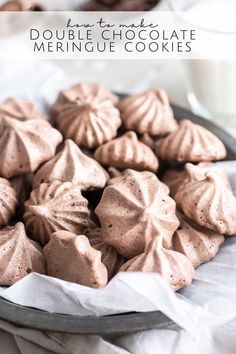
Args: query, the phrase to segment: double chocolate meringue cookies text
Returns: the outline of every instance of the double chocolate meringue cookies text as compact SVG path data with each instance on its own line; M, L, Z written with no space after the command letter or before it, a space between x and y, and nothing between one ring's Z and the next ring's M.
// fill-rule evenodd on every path
M32 272L36 272L93 288L104 287L110 279L119 272L150 272L160 274L174 291L191 284L194 274L194 268L214 257L225 237L236 233L236 200L229 183L227 172L214 166L213 161L226 158L226 150L219 138L203 127L188 120L176 121L166 93L159 87L121 99L98 83L79 83L60 92L48 115L41 113L34 103L11 97L0 105L0 285L10 286Z

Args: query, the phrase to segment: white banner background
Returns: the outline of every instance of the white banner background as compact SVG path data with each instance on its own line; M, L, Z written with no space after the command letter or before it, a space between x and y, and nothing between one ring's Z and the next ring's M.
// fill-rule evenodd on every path
M165 11L161 12L148 11L150 12L43 12L36 13L32 12L0 12L0 59L95 59L209 59L236 60L236 22L231 20L232 14L215 12L209 14L200 12L192 14L185 12L178 13ZM209 18L214 19L213 24L221 24L220 31L208 26ZM227 18L227 26L222 26L223 18Z

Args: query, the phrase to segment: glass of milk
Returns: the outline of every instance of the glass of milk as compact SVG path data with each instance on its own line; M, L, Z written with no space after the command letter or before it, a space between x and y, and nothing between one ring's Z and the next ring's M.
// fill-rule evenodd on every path
M223 59L214 58L205 60L199 59L182 61L186 68L186 82L188 99L192 109L196 113L225 124L229 123L233 125L236 133L236 60L229 56ZM167 0L172 11L182 11L179 14L181 22L187 21L193 29L195 27L199 30L203 31L206 42L208 46L215 45L219 40L223 43L230 39L232 46L236 46L236 0ZM198 57L201 58L201 53L198 53ZM224 16L227 11L228 16Z

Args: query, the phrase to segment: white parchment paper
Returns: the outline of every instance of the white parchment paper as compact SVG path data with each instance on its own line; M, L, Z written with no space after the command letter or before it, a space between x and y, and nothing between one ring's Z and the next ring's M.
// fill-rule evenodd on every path
M191 285L177 293L173 293L167 284L158 274L144 273L118 273L104 289L93 289L70 283L47 276L40 275L35 273L31 274L7 289L1 288L1 297L21 305L28 306L51 312L85 316L97 316L134 311L142 312L160 310L176 323L193 335L204 327L224 323L236 317L236 237L228 237L215 258L211 261L197 268L194 281ZM14 63L14 70L9 68L9 63L2 63L2 68L6 68L1 77L0 101L12 94L22 98L34 99L42 110L46 112L48 104L52 103L60 89L71 84L71 80L66 77L63 72L50 62L35 68L35 63L29 63L23 71L21 65ZM236 161L234 162L222 162L218 164L228 169L232 186L236 192ZM14 83L8 81L14 72ZM76 77L73 81L79 81Z

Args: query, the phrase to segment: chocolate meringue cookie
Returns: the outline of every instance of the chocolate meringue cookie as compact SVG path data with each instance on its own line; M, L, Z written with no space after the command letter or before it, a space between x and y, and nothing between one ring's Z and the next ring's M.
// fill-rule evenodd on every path
M61 131L65 138L69 138L75 141L77 145L90 149L98 146L110 140L116 136L117 130L121 124L120 114L113 104L117 101L117 97L100 85L96 84L81 83L61 92L57 100L52 109L58 129Z
M62 137L60 133L50 125L47 121L40 119L30 120L22 122L16 119L4 117L0 117L0 175L6 178L9 178L23 174L34 172L38 168L40 164L50 159L54 156L57 145L62 141Z
M79 234L83 232L88 225L89 210L87 206L88 202L82 195L79 187L69 182L54 181L50 183L43 183L36 189L32 191L30 198L25 204L25 210L24 219L26 228L32 235L35 240L39 241L44 245L49 241L51 234L57 231L62 230L70 231Z
M182 288L191 284L194 274L194 269L192 264L186 256L178 252L171 250L167 250L162 248L160 239L154 238L146 248L145 252L133 258L128 261L121 267L120 271L137 272L139 271L144 272L157 272L168 282L174 292Z
M19 119L17 120L24 121L34 119L47 119L47 117L40 113L33 102L25 101L15 98L10 98L0 105L0 117L5 117Z
M182 170L167 170L162 177L162 181L169 187L170 191L170 195L174 198L179 189L183 187L187 183L191 181L196 181L204 179L207 172L215 173L221 177L223 182L230 187L229 180L228 176L225 171L218 167L215 167L214 163L208 162L201 162L196 165L190 163L186 163Z
M0 11L42 11L43 9L43 8L40 4L33 0L8 0L10 1L6 1L1 7L0 5Z
M147 245L154 237L159 235L163 240L164 247L170 248L172 236L179 224L178 220L175 214L175 204L174 200L170 198L164 190L162 185L154 174L147 175L143 173L137 173L134 175L130 175L123 179L119 182L105 188L100 202L95 211L99 218L102 230L102 236L104 243L112 246L122 255L128 258L133 257L142 253Z
M124 257L123 257L116 252L115 248L105 244L102 239L102 237L101 228L95 228L91 229L88 229L85 233L85 234L88 238L91 246L95 249L101 252L102 256L102 261L105 266L106 266L108 273L108 278L110 279L117 273L119 269L125 261Z
M32 272L36 272L42 274L46 274L46 264L45 259L43 255L41 246L37 242L30 240L27 236L25 232L24 224L20 222L13 226L8 226L0 230L0 285L9 286L15 283L27 275Z
M181 120L179 123L179 128L175 131L164 138L157 144L156 152L157 156L164 160L181 161L193 161L191 162L220 160L226 157L226 151L225 147L221 141L211 132L205 128L188 120Z
M48 275L71 282L94 288L100 288L106 286L108 279L107 270L101 259L101 252L91 247L87 237L83 235L78 236L70 232L64 231L59 231L54 233L53 234L50 240L43 250L47 263L47 271Z
M91 99L87 98L84 101L80 100L63 105L60 111L55 118L56 124L58 128L66 139L67 138L74 140L77 145L89 149L94 148L110 140L116 136L118 128L121 124L120 115L119 111L114 107L111 101L107 100L100 100L96 98Z
M17 197L17 195L10 182L4 178L0 178L0 226L7 225L14 215L15 215L18 204Z
M211 230L202 227L190 220L181 213L177 214L180 223L179 227L174 234L173 239L173 248L174 250L183 254L189 259L195 268L201 264L207 262L215 256L218 251L220 246L224 241L224 236Z
M235 215L236 205L236 199L231 190L225 183L222 183L221 177L212 172L207 172L205 178L199 181L193 181L186 184L176 194L175 198L177 205L184 213L188 217L202 226L220 233L221 234L232 235L236 234L236 219Z
M120 169L125 169L129 168L137 170L148 170L154 172L156 172L158 168L158 161L155 155L151 149L147 146L138 140L137 135L131 131L126 133L120 137L113 140L97 148L95 152L95 159L101 163L101 164L116 167Z
M110 91L106 89L103 85L96 83L87 83L83 82L85 83L80 83L73 86L60 92L56 101L52 107L52 111L53 115L57 115L60 111L62 107L68 103L77 102L79 106L87 102L88 103L95 101L107 101L107 100L111 102L115 105L118 101L118 97Z
M171 132L175 131L178 127L177 123L174 118L172 110L169 103L168 97L163 89L155 88L157 89L152 89L140 94L138 94L124 98L119 104L119 108L121 113L121 117L124 124L127 129L133 130L140 134L145 133L155 136L160 135L164 135Z
M84 0L80 5L78 9L78 10L87 11L148 11L152 9L160 0L128 0L130 1L124 0Z
M45 163L37 172L34 178L33 187L36 188L43 182L51 182L54 180L58 180L64 182L70 182L74 184L79 186L83 191L88 190L99 189L104 188L108 179L108 175L107 173L98 162L84 154L72 140L68 139L65 141L63 149L51 160Z

